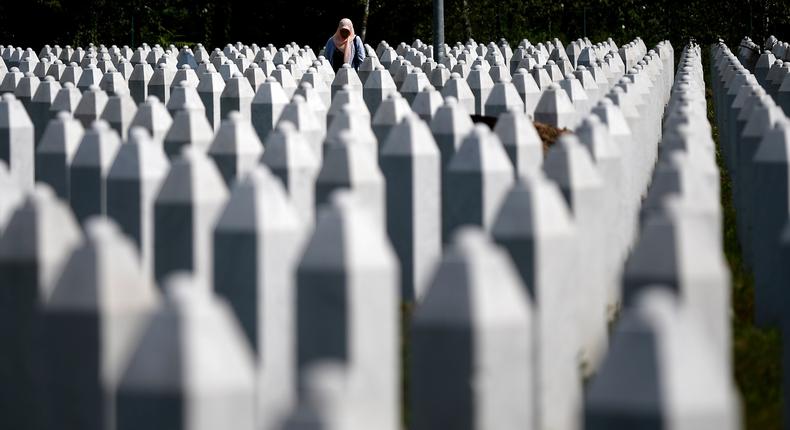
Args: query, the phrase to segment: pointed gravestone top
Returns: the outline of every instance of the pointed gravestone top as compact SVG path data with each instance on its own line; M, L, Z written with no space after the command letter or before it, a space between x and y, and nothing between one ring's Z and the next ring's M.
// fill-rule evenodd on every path
M268 77L261 85L256 92L252 102L254 104L277 104L284 105L289 102L288 97L279 83L274 77Z
M316 154L320 157L318 150L319 146L324 135L324 133L320 124L304 98L303 96L296 95L283 109L278 122L288 121L295 125L303 135L316 149Z
M157 297L155 289L143 276L134 244L122 234L117 225L109 219L95 217L87 220L85 224L85 242L74 250L60 277L50 300L47 304L48 309L62 311L94 311L100 314L148 309L156 303Z
M11 217L0 240L0 262L15 263L38 263L38 282L41 300L46 301L72 249L82 241L80 229L72 212L64 202L57 199L51 188L46 185L38 184L32 193L27 195L22 205L18 207Z
M576 121L576 111L571 101L563 89L558 84L552 84L545 89L536 107L534 116L536 121L545 123L558 128L572 128Z
M186 80L182 80L175 83L171 89L170 97L167 103L166 107L171 116L175 117L177 112L185 109L185 106L189 103L192 108L205 112L205 108L202 102L199 94L196 89L197 83L193 84Z
M445 84L442 90L442 94L445 99L452 97L456 99L459 106L461 106L467 111L468 115L473 115L475 112L475 97L465 79L464 79L457 73L452 73L449 80L445 82Z
M509 172L512 174L513 168L499 139L487 126L478 123L467 136L463 140L460 147L450 163L449 169L453 171Z
M720 305L728 300L720 301L725 292L718 290L719 286L729 283L729 273L726 268L721 251L715 252L716 243L708 234L708 230L700 228L699 220L688 216L682 210L676 210L670 205L665 205L665 210L653 214L643 225L639 239L625 265L623 276L624 301L629 305L649 284L658 283L665 285L678 294L698 310L707 309L700 313L710 322L710 310L725 312L718 306L710 307L706 304L709 300ZM696 255L695 265L691 267L683 264L681 259L686 255ZM701 295L711 294L703 299ZM715 319L724 315L715 315Z
M327 112L327 126L329 127L336 113L345 106L350 106L368 118L368 123L370 120L371 114L375 114L375 112L371 113L368 109L363 96L362 98L360 92L353 91L350 86L344 85L335 92L332 97L332 101Z
M359 141L370 145L375 153L378 143L377 138L371 128L369 118L364 111L356 109L349 105L344 105L335 113L325 139L324 145L333 145L338 143L340 133L344 131L349 130L357 137Z
M228 191L216 166L206 154L199 149L187 146L182 151L181 156L175 159L157 197L157 202L199 203L204 200L211 201L224 201L227 197Z
M519 276L506 252L494 245L482 230L475 227L463 227L455 233L452 245L443 258L433 280L432 284L414 315L414 325L442 325L462 327L467 326L482 328L489 324L494 325L508 321L521 323L527 328L530 324L531 305ZM504 287L493 289L488 287L495 284Z
M447 166L443 180L444 191L443 196L443 240L448 241L456 227L466 224L480 225L488 231L492 226L499 208L513 181L514 169L498 137L483 124L477 124L473 130L464 138L459 149L455 153Z
M0 83L0 93L14 93L15 90L19 82L25 75L16 67L12 67L9 72L7 72L3 78L2 83Z
M263 147L251 123L244 118L239 112L231 111L226 119L222 121L221 125L211 145L208 150L208 154L212 157L220 170L226 182L229 186L238 178L256 166L263 151Z
M533 170L540 168L543 163L543 143L531 120L521 111L509 110L499 115L494 131L502 142L515 169L517 176Z
M430 124L433 135L442 134L447 134L464 135L473 128L474 125L470 117L470 113L463 108L455 97L446 97L443 105L439 107Z
M373 117L372 122L373 129L379 142L385 141L391 128L400 122L407 114L411 112L411 108L406 100L397 93L392 93L381 104Z
M184 81L188 82L189 86L196 88L200 80L197 73L195 71L189 64L184 64L180 65L178 70L175 74L172 84L173 86L180 85L180 82ZM193 68L197 68L196 63Z
M205 151L209 146L213 138L213 131L202 109L202 103L191 100L186 100L179 111L177 111L172 123L164 137L164 149L170 159L174 158L179 155L183 146L187 145L191 145Z
M74 112L82 97L81 92L75 88L73 84L68 82L62 84L62 88L58 92L50 107L50 112L56 112L65 111L71 114Z
M425 123L414 113L408 113L391 131L388 138L383 144L380 153L381 156L414 155L424 154L433 155L438 155L438 149L434 141L430 130Z
M546 178L542 171L538 171L517 179L504 201L502 205L491 233L497 240L522 239L567 235L573 228L572 218L568 208L556 184Z
M74 112L74 117L81 121L84 127L89 127L92 122L99 118L105 107L109 98L105 92L95 85L91 85L88 89L84 91L81 99Z
M493 87L487 101L485 103L485 115L489 117L497 117L504 112L511 110L515 110L521 112L525 111L524 103L515 86L509 80L497 82Z
M26 107L27 108L41 82L32 72L27 72L19 82L14 92L17 99L21 100Z
M413 102L413 101L416 96L425 86L430 85L428 78L422 71L423 70L415 69L413 71L407 74L400 88L400 92L409 103Z
M769 163L786 164L790 163L790 121L786 119L776 121L775 126L766 130L764 135L754 156L754 163Z
M413 111L418 114L421 119L429 124L437 110L444 102L444 99L438 91L436 91L432 85L427 85L423 90L416 95L411 106Z
M646 292L632 308L626 310L615 328L609 352L602 366L588 388L585 409L585 429L624 429L638 427L660 427L668 423L680 426L698 427L700 422L708 423L713 428L731 430L739 427L737 400L723 361L704 339L706 335L688 309L683 308L661 287Z
M440 90L444 87L445 83L450 79L450 71L443 64L439 64L430 74L430 78L429 78L431 85Z
M217 222L217 230L258 232L275 231L296 231L301 229L301 222L280 181L269 170L266 166L259 165L238 180L234 186L229 200Z
M628 124L619 107L609 98L604 98L592 109L592 113L600 118L602 122L606 125L610 134L614 138L619 138L632 135Z
M602 123L598 116L594 115L587 115L582 121L575 131L581 143L587 147L596 163L602 160L620 157L620 150L616 143L612 140L606 125Z
M546 69L537 65L530 69L530 71L535 82L540 89L543 90L547 89L553 82Z
M108 71L103 76L99 84L99 87L106 92L110 96L112 96L121 93L129 93L129 88L126 80L121 73L114 71Z
M252 429L255 376L253 355L231 310L225 301L213 295L210 289L196 285L199 281L180 273L170 276L166 282L164 302L155 312L140 339L120 383L118 396L119 428L126 428L125 421L153 426L158 418L134 409L135 403L151 396L150 402L166 394L177 395L185 405L186 410L176 415L189 414L190 405L208 396L229 408L226 417L244 429ZM129 413L139 412L141 416L130 416L125 413L128 407ZM245 413L250 415L235 416L232 412ZM210 412L219 412L212 408ZM127 428L138 428L133 425Z
M300 270L313 269L339 271L356 270L366 267L371 268L392 267L397 266L397 259L380 226L359 196L350 191L340 190L331 194L326 205L319 211L316 227L300 263ZM338 252L338 247L342 247L345 252Z
M119 90L116 94L109 98L100 118L108 121L113 128L121 135L122 139L126 138L128 127L137 109L137 105L127 90Z
M271 75L273 77L280 83L283 89L289 97L292 97L297 87L296 81L290 72L282 65L278 65Z
M274 77L268 77L260 86L251 102L251 121L260 139L265 139L272 129L277 123L286 105L289 104L288 96Z
M89 64L87 68L84 68L82 73L76 85L77 88L84 92L92 86L99 86L100 83L103 76L101 71L93 64Z
M260 161L272 169L288 169L299 166L318 168L319 166L318 160L308 144L291 122L286 121L280 123L269 135L265 143L265 151Z
M350 188L364 194L365 202L371 208L371 212L380 224L384 221L386 213L384 197L384 179L377 163L375 153L363 143L349 130L344 130L339 134L336 144L326 146L323 163L316 181L316 203L321 204L326 203L330 193L334 190L340 188Z
M158 98L154 96L149 96L144 103L140 104L130 126L139 126L145 128L152 136L156 140L163 140L172 123L172 118Z
M220 128L219 128L209 149L209 154L255 154L259 157L263 150L263 146L251 124L247 121L237 112L231 112L226 119L222 121Z
M164 178L168 171L169 164L160 144L153 141L149 134L143 127L131 127L128 133L128 141L121 146L110 170L108 177L112 179L136 180L159 179Z
M225 87L222 93L222 98L235 98L252 100L255 94L255 90L251 86L248 80L239 72L235 72L232 76L227 79L225 83Z
M547 176L556 182L562 190L567 191L583 188L599 188L603 186L601 178L591 158L589 151L582 145L577 137L570 134L560 136L555 145L549 150L544 163L544 170Z

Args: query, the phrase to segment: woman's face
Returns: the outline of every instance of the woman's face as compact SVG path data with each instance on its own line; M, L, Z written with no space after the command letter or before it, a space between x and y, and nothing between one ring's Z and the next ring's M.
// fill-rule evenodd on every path
M340 35L344 38L345 38L349 37L350 33L350 32L348 29L344 28L340 30Z

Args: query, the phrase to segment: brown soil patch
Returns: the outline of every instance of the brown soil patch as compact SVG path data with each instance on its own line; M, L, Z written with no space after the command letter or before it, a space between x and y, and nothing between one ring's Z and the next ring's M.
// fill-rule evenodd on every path
M543 123L539 122L534 122L534 125L543 143L544 156L548 150L556 141L561 135L572 132L566 128L559 129L548 124Z

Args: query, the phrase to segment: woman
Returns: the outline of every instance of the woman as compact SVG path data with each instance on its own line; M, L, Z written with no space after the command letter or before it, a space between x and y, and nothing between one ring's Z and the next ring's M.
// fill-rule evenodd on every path
M340 22L334 35L327 41L324 52L324 56L332 66L336 73L345 63L349 64L356 70L362 63L365 57L365 50L361 39L355 35L352 22L348 19L344 17Z

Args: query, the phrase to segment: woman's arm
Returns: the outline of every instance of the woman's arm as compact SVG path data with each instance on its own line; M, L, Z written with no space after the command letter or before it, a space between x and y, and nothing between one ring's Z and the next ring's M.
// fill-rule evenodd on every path
M366 56L365 49L360 37L356 36L354 41L355 49L355 54L354 65L355 69L359 67L363 62Z
M333 41L334 40L330 37L327 42L324 49L324 56L331 66L335 66L332 64L332 60L335 47Z

